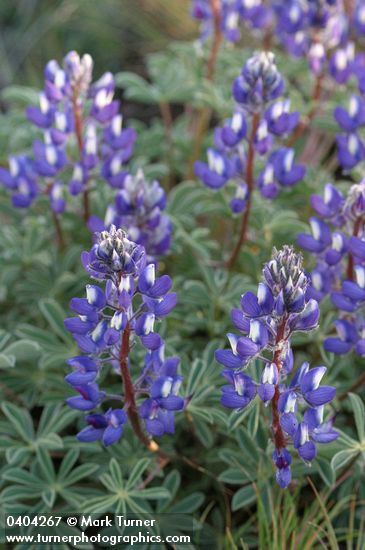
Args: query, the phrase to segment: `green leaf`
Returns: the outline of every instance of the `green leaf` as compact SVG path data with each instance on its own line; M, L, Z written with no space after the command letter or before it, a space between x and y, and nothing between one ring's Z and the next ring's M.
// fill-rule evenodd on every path
M236 437L239 445L247 458L251 461L258 462L259 458L259 454L257 446L254 440L251 436L247 430L241 427L237 430Z
M21 468L11 468L3 473L3 478L9 481L12 481L17 484L23 484L29 486L33 486L38 489L40 485L41 481L37 477L31 473Z
M110 474L111 472L111 477L115 485L115 488L123 488L124 486L123 478L121 470L119 465L115 458L112 458L109 464Z
M64 457L58 472L58 476L57 476L59 480L65 479L70 472L77 461L79 457L80 451L79 449L71 449Z
M127 491L133 488L139 480L144 472L147 468L149 465L151 461L147 458L143 458L136 463L129 476L128 480L126 484L126 489Z
M246 477L242 471L238 468L230 468L222 472L219 476L219 480L225 483L227 483L237 485L242 485L243 481L247 478Z
M1 407L4 413L12 424L17 432L21 437L23 439L28 442L32 441L34 437L34 432L32 420L29 412L24 409L22 409L15 405L5 402Z
M363 403L360 397L353 393L349 393L351 403L354 414L357 431L360 443L365 441L365 408Z
M171 507L169 510L170 513L178 514L191 513L195 511L200 508L203 503L205 499L204 493L200 492L195 492L190 495L184 498Z
M243 487L236 492L233 497L231 507L232 505L232 511L235 511L241 508L248 506L253 503L256 499L256 494L252 485L248 485L250 486Z
M17 85L11 85L3 89L1 93L1 97L4 101L17 103L24 107L30 104L38 105L39 99L39 94L38 90L30 87Z
M15 366L16 360L15 356L13 355L8 355L5 353L0 353L0 369L10 368Z
M58 435L54 433L50 433L50 434L44 436L38 437L36 441L37 445L37 446L42 447L49 450L62 449L63 447L63 442L62 438Z
M91 499L89 499L85 502L83 512L86 513L93 513L95 514L107 512L111 512L114 506L118 499L114 494L113 496L106 496L98 497Z
M62 309L55 300L51 299L45 299L40 302L39 307L42 313L55 333L61 338L64 342L69 343L71 339L68 334L64 327L64 323L65 315Z
M162 487L153 487L149 488L143 489L137 492L138 491L133 491L129 493L129 494L135 498L140 498L150 500L156 500L165 499L170 497L170 493L166 488Z
M342 450L340 451L334 455L331 461L331 466L334 472L337 470L342 468L347 464L353 459L355 458L358 453L358 451L354 450Z
M16 361L20 362L24 361L28 361L33 359L39 356L41 352L41 349L38 343L30 340L23 339L9 345L4 352L9 355L15 357Z
M53 463L47 451L43 448L38 448L37 451L38 464L43 475L46 480L50 483L54 482L55 477L55 473Z
M74 484L83 478L88 477L95 473L99 467L97 464L87 463L81 465L77 467L68 475L66 480L64 481L64 485L67 486Z
M332 468L330 463L326 460L322 458L317 458L316 464L319 472L322 478L328 487L332 487L335 481L334 471Z
M56 496L56 492L54 489L48 488L42 492L42 498L45 503L50 509L53 507L55 500Z
M240 424L242 424L244 419L254 410L255 406L255 400L252 400L242 412L239 412L235 410L231 413L228 419L228 427L229 431L235 431Z

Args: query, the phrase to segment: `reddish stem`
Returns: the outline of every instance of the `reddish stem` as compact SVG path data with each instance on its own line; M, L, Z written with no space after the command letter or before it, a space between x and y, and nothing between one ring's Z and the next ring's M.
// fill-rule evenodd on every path
M242 219L239 238L226 264L228 270L232 269L238 257L241 247L246 241L251 209L252 195L254 187L254 162L255 154L254 141L260 120L260 116L259 113L255 113L252 120L252 126L248 149L246 169L246 178L245 178L248 188L248 198L246 207Z
M83 131L82 114L77 91L75 88L72 95L72 102L73 112L75 124L75 132L79 149L80 159L81 160L83 153ZM86 223L90 217L90 207L89 194L88 181L86 181L84 185L83 198L83 216Z
M61 224L58 216L52 209L52 215L55 228L56 231L57 241L60 251L63 251L65 247L65 243Z
M272 28L269 26L266 30L264 34L262 43L263 49L263 50L268 51L272 50L271 49L272 43Z
M128 362L130 350L130 334L131 330L128 322L127 325L123 332L121 341L120 356L120 371L123 384L126 410L134 432L139 439L150 451L157 452L159 451L159 446L152 440L148 437L142 428L135 398L135 393L133 383L130 376Z
M319 106L322 93L322 88L323 74L316 75L315 83L311 100L315 103L305 119L299 123L294 132L288 141L287 144L288 147L292 147L297 141L305 132L316 115L318 111Z
M276 384L275 389L275 393L271 403L272 405L272 427L275 447L279 452L286 447L286 439L280 424L280 417L278 407L278 403L280 395L279 384ZM281 355L282 351L280 345L284 338L287 318L285 316L282 322L278 329L276 339L276 352L275 350L273 361L275 364L279 373L282 367L281 360Z
M353 256L349 251L348 257L347 274L347 278L352 281L353 279L353 275L354 261ZM363 221L363 217L362 219L361 217L356 219L354 224L353 231L353 236L357 236L358 235L361 228Z
M353 13L354 8L354 4L353 0L344 0L344 4L345 12L348 18L351 20Z

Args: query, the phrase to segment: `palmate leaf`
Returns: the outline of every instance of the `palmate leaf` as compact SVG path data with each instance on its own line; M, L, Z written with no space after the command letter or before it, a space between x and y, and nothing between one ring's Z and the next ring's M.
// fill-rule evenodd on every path
M10 403L3 403L1 407L4 413L13 426L16 432L23 440L27 442L31 442L34 438L34 431L32 419L28 411Z
M72 462L75 456L72 450L63 460L58 472L57 472L53 462L47 450L41 447L37 449L37 459L32 465L30 471L17 467L7 469L3 477L5 481L12 482L12 485L4 489L1 496L5 506L9 503L21 501L24 499L31 500L42 498L48 511L51 512L58 494L67 500L70 499L74 506L77 502L81 503L83 499L77 496L77 486L70 490L70 488L83 479L92 476L99 466L91 463L85 463L75 468L69 473Z
M6 402L2 404L2 409L9 423L9 428L1 430L4 435L0 438L0 448L6 455L7 461L13 465L27 462L39 449L46 450L54 450L63 448L63 441L58 433L71 423L77 415L77 412L60 405L51 405L44 408L40 418L37 431L34 430L32 419L28 411L13 404Z
M135 486L140 479L143 474L150 464L151 463L150 459L146 458L138 461L134 467L129 475L126 485L126 490L128 490Z
M151 460L142 459L136 463L131 472L131 481L128 477L124 479L122 471L116 459L112 458L109 463L109 470L100 477L101 481L109 494L89 500L86 504L85 513L96 513L128 511L138 514L150 511L150 507L147 500L157 501L171 498L170 492L164 487L150 487L144 488L140 486L140 479Z

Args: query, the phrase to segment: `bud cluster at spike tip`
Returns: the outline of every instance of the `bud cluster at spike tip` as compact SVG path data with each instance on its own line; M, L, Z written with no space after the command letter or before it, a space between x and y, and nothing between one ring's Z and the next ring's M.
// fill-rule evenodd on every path
M295 163L294 150L286 147L273 148L276 139L287 137L298 125L300 116L298 112L290 112L290 101L281 97L284 89L284 81L276 66L274 55L270 52L257 52L246 62L239 77L233 82L233 94L236 104L232 117L225 121L224 125L215 130L214 147L207 150L208 163L198 161L195 165L195 173L206 186L214 190L222 188L229 182L234 182L236 191L229 205L233 213L242 213L246 207L250 191L245 180L249 143L252 138L254 119L260 117L253 139L253 146L260 159L261 170L258 175L255 182L263 197L270 199L275 198L281 189L290 188L301 180L305 174L305 167Z
M332 426L332 419L324 419L324 406L333 400L336 389L330 386L321 385L321 381L327 370L323 366L311 368L306 361L294 373L294 358L291 345L292 335L298 331L307 332L318 327L319 307L315 299L306 297L310 281L302 268L302 258L291 247L285 246L280 251L274 250L272 258L263 268L263 277L256 294L247 292L241 296L241 308L233 309L231 316L233 324L239 332L227 334L231 349L220 349L216 351L216 359L224 368L222 375L228 383L223 385L221 402L226 408L242 410L258 396L267 405L272 405L273 418L278 417L279 426L273 426L274 442L275 449L272 456L277 471L276 478L279 485L284 489L290 482L292 457L287 447L290 443L304 462L311 463L317 454L316 444L331 442L339 436ZM255 380L245 372L254 359L263 363L260 380ZM279 429L283 435L280 439L274 436Z
M62 213L66 207L66 188L71 196L80 194L90 179L101 175L112 187L121 188L127 173L125 164L131 157L136 136L135 130L131 128L122 129L122 116L119 112L119 101L114 99L114 76L109 72L104 73L99 80L92 82L93 59L87 54L80 57L76 51L71 51L64 58L61 66L56 60L48 61L44 71L44 89L39 95L39 106L32 106L27 108L27 117L42 133L42 139L35 140L33 147L33 156L12 155L9 160L9 170L0 168L0 182L12 193L12 199L14 207L28 207L39 194L48 194L53 212ZM77 154L67 154L71 145L79 150Z
M178 373L179 357L165 358L165 344L155 327L176 306L176 293L170 292L172 283L168 275L156 276L156 264L148 263L144 247L128 239L123 231L112 225L109 231L104 231L96 236L96 241L91 250L82 254L83 266L92 278L102 283L102 285L90 284L86 285L86 298L73 298L69 306L78 316L65 319L65 327L72 335L82 353L68 361L73 370L65 379L78 394L66 400L71 408L89 412L101 407L106 411L93 412L86 417L87 426L78 435L79 440L87 442L101 440L106 446L114 443L121 437L127 418L127 409L123 406L115 409L110 407L110 403L121 398L99 389L98 380L103 370L103 378L108 368L114 376L119 373L123 338L127 334L129 348L133 349L135 343L139 342L145 350L145 359L133 384L135 394L145 396L139 407L139 413L149 434L156 436L174 432L174 414L185 407L186 401L178 395L182 379ZM129 367L133 363L128 356Z
M136 175L127 174L123 184L123 188L117 191L115 198L115 202L108 207L104 220L102 220L96 216L92 216L88 225L92 231L101 231L108 228L112 225L125 228L130 239L136 243L144 246L148 255L152 258L166 254L170 248L172 232L172 224L170 218L163 212L166 207L167 198L164 190L156 179L150 183L146 178L142 170L139 170Z
M313 74L318 75L327 70L331 77L341 84L347 81L353 69L355 60L354 45L350 40L351 34L362 38L365 34L365 9L362 0L357 0L351 17L347 14L343 0L289 0L285 2L277 0L220 0L218 17L220 25L220 30L227 41L236 42L241 38L246 24L256 35L259 30L264 38L270 35L294 58L303 57L307 58L309 67ZM214 34L217 14L214 13L210 0L193 0L191 14L201 24L201 40L205 40Z
M364 228L365 220L365 179L361 183L351 186L346 197L330 183L326 184L323 197L314 194L311 201L312 206L318 216L310 219L311 234L299 234L298 239L298 245L316 257L316 265L311 274L311 285L308 290L307 295L321 301L325 296L329 295L333 304L341 313L341 318L335 321L337 336L328 338L324 342L325 350L338 354L345 354L352 350L361 357L365 356L365 234Z

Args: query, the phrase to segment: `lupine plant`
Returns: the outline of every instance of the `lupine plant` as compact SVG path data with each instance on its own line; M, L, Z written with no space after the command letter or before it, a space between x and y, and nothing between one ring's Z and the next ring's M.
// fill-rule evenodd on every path
M257 395L265 405L271 405L271 427L273 436L274 450L272 457L277 470L276 478L279 485L284 488L290 483L292 457L287 448L290 439L300 458L310 464L317 454L315 443L329 443L340 435L332 428L333 419L323 420L324 406L334 398L336 388L328 386L319 386L327 367L310 368L308 362L304 362L293 375L294 359L290 341L297 331L307 332L318 327L319 307L316 300L306 298L309 281L303 270L301 257L288 246L279 251L274 250L272 258L263 268L263 281L259 284L257 294L247 292L241 296L241 309L233 309L231 315L235 328L239 330L242 336L231 333L227 334L232 350L217 350L216 355L217 361L227 368L221 373L230 384L222 386L223 393L221 401L224 406L235 409L244 409ZM263 363L261 378L257 382L242 371L247 369L255 358Z
M234 265L241 246L246 241L251 207L251 197L256 185L264 198L272 199L276 197L280 189L293 186L304 177L305 168L295 163L293 149L282 147L273 150L274 138L288 136L295 128L299 121L299 112L290 113L290 101L286 99L276 100L283 94L284 86L283 79L276 66L274 56L271 52L260 52L251 57L245 64L240 75L234 80L232 90L236 106L231 118L225 122L224 126L215 130L215 147L208 150L208 164L198 161L195 166L195 174L201 178L204 184L211 189L219 189L229 181L234 180L236 184L235 196L230 203L231 210L235 213L243 213L242 222L238 241L227 263L230 268ZM255 175L255 156L256 152L265 159L263 168L256 179Z
M314 218L310 220L312 235L304 234L299 235L298 241L302 248L311 252L317 256L317 264L311 275L312 285L309 293L320 300L330 293L332 303L341 313L341 318L334 323L339 337L325 339L324 346L326 350L339 354L348 353L352 348L360 356L365 356L364 337L364 324L363 309L365 297L364 238L365 194L365 181L350 187L347 198L331 184L326 185L323 198L315 195L312 198L312 206L322 219Z
M34 0L32 7L0 6L5 26L2 48L3 82L15 81L0 92L0 263L0 397L0 506L2 514L128 516L158 518L151 534L191 535L190 550L304 549L360 550L364 547L365 443L364 417L365 293L364 72L365 6L361 0L201 0L137 2L78 3L78 7ZM81 536L80 528L61 524L50 529L52 534ZM143 542L145 550L169 549L172 545ZM121 535L115 526L100 530L101 537ZM167 34L183 39L167 43ZM95 535L95 525L84 533Z
M2 183L11 190L14 207L28 207L40 192L49 195L52 210L58 214L64 211L66 204L63 196L66 182L69 193L74 196L83 194L85 220L89 219L89 190L94 168L99 169L107 182L113 187L120 187L126 175L122 168L124 164L131 156L136 135L134 129L122 129L122 116L118 113L119 102L113 99L115 85L112 73L106 73L92 84L92 75L93 61L90 55L84 55L81 59L75 50L65 56L61 67L56 60L49 61L44 70L44 89L39 95L39 107L33 106L27 108L27 117L42 132L44 138L33 143L33 157L23 156L18 157L12 156L9 161L10 171L1 170ZM76 142L78 153L74 156L67 154L67 148L72 141Z
M172 225L168 216L162 212L166 206L166 193L157 180L148 182L142 170L139 170L135 176L128 174L125 178L122 189L116 193L114 204L108 206L104 220L102 220L96 216L90 216L89 226L93 231L102 230L113 225L126 228L130 237L137 243L144 246L147 252L152 258L157 256L161 257L169 251L171 243Z
M68 361L74 370L65 379L80 394L67 400L68 406L83 411L91 411L105 402L124 401L123 408L109 408L106 412L89 414L86 418L88 426L77 435L79 440L88 442L101 439L106 447L120 439L128 416L133 429L139 439L150 449L157 445L150 442L141 425L141 417L149 434L158 436L174 432L174 412L184 408L184 400L178 394L182 379L177 373L179 357L164 358L164 342L154 329L155 323L167 315L176 306L176 294L169 292L172 285L169 276L156 277L155 264L146 262L146 253L144 247L128 240L124 232L112 225L110 230L97 235L97 240L90 252L84 252L82 256L83 265L92 278L104 282L105 288L89 284L86 288L86 298L72 298L70 306L79 316L66 319L65 325L85 355L74 357ZM108 365L119 373L123 383L124 399L100 390L97 381L101 371L106 369ZM136 381L132 382L130 372L130 351L137 339L147 351ZM138 411L136 400L140 394L145 398Z

